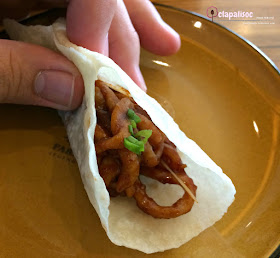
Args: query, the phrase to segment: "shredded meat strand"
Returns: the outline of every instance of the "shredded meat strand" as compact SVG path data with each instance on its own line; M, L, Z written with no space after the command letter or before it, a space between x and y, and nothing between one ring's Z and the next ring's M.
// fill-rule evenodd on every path
M97 124L95 130L95 135L94 137L95 141L99 141L105 139L109 137L107 134L100 125Z
M122 192L133 185L138 178L139 176L139 172L140 164L138 156L134 153L126 149L120 149L119 152L120 159L122 163L121 173L118 179L116 188L117 192Z
M149 137L149 142L154 146L155 146L161 143L162 139L162 134L159 130L153 123L153 122L143 115L137 113L141 120L142 121L138 123L137 126L140 129L138 130L143 130L147 129L152 130L152 134L150 138Z
M123 98L116 104L111 117L111 130L113 134L113 137L100 141L96 144L96 151L98 154L109 149L120 149L124 148L123 142L126 137L130 136L130 134L128 130L128 126L130 123L129 119L128 119L126 114L128 109L134 106L128 98Z
M154 200L147 195L145 190L147 186L143 185L139 179L135 184L135 193L133 197L135 198L137 205L141 210L155 218L163 218L165 219L174 218L184 214L190 211L194 203L194 201L187 192L171 206L161 206L157 204ZM196 186L194 185L191 179L190 178L191 181L187 183L188 189L189 187L195 196L196 189Z
M118 98L112 90L108 87L106 83L99 80L96 81L96 86L99 87L103 95L107 105L108 109L112 112L112 111L117 103L119 102L119 100Z
M182 163L181 159L177 151L174 147L167 144L164 144L164 148L163 150L162 157L161 157L163 161L165 161L168 166L174 171L182 171L186 166L186 165Z
M160 159L155 153L153 150L153 149L149 142L148 141L145 145L145 147L144 151L141 156L141 161L142 165L149 167L154 167L158 165L160 161Z
M107 156L103 158L100 165L99 166L99 172L104 181L105 185L108 187L113 180L120 174L120 169L118 161L112 157L108 156Z

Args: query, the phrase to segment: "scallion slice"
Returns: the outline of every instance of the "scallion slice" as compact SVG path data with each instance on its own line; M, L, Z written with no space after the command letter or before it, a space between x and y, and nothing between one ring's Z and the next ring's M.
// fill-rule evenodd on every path
M134 120L130 120L131 124L133 128L136 128L136 122Z
M135 122L137 123L141 122L141 120L139 116L135 114L134 119Z
M148 140L149 138L152 134L152 130L142 130L138 132L135 134L136 139L137 138L145 144Z
M140 122L141 122L141 120L139 116L135 114L135 113L132 109L128 109L127 114L128 117L130 121L130 125L128 125L128 130L131 135L128 137L124 139L124 146L129 150L139 155L144 151L144 146L146 142L147 144L148 139L152 134L152 130L142 130L138 132L135 135L133 129L137 128L136 124Z
M132 125L128 125L128 129L131 135L134 135L133 128L133 126Z
M139 155L144 151L144 144L143 142L138 140L132 136L130 136L124 139L124 146L129 150Z
M126 137L124 140L124 144L125 148L126 148L130 151L134 152L135 154L140 155L141 151L140 150L140 146L136 145L137 144L130 142Z
M131 121L132 120L136 122L134 123L138 123L142 121L141 120L139 116L135 114L135 113L132 109L128 109L127 114L127 115Z
M132 109L128 109L127 114L128 117L133 120L134 116L135 116L135 113Z
M131 142L135 144L139 143L138 142L138 140L132 136L130 136L124 139L127 139Z

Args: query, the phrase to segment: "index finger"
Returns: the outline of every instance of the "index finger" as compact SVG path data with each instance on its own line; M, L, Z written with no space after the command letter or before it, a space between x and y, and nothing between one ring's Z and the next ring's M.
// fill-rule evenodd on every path
M71 0L68 6L67 11L67 17L66 21L67 31L67 35L71 42L84 47L90 50L98 52L104 54L108 54L108 33L116 8L117 4L117 0Z

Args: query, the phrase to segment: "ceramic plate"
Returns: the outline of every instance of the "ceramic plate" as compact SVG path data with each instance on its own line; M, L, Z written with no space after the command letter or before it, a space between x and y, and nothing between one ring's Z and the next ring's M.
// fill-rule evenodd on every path
M279 243L280 235L280 170L279 165L280 115L280 81L279 70L258 50L248 42L222 27L200 16L165 6L156 6L163 18L182 35L182 47L179 53L170 57L159 57L143 51L141 58L141 68L149 88L148 93L157 99L173 117L187 135L198 143L201 147L224 171L232 180L237 189L236 199L226 214L220 221L180 248L149 256L154 257L267 257L275 250ZM1 143L0 156L0 257L145 257L143 253L114 245L109 241L94 210L90 204L82 184L77 166L68 143L65 131L56 111L44 108L10 105L2 105L0 111L0 139ZM57 13L53 11L38 18L47 24ZM35 22L38 17L30 21Z

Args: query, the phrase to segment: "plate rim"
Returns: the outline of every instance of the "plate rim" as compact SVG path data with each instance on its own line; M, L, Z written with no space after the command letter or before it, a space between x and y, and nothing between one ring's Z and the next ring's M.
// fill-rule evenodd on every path
M253 43L247 39L230 29L221 24L218 23L214 21L212 23L212 20L205 16L201 14L191 11L181 8L159 3L152 1L153 5L161 7L167 8L181 12L186 13L193 16L196 16L206 21L211 23L215 26L217 26L222 29L227 31L227 32L232 34L240 40L244 41L253 51L257 52L257 54L261 56L261 58L269 64L279 76L280 74L280 67L279 69L276 65L263 51Z

